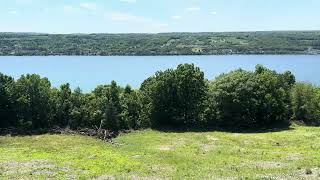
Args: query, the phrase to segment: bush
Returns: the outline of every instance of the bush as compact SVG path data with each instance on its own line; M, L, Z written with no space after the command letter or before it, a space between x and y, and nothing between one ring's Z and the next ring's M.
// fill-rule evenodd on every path
M318 89L312 85L307 83L297 83L294 87L291 94L292 101L293 117L294 120L299 120L309 125L320 125L320 102L319 89Z
M130 86L126 86L122 94L121 95L120 99L121 109L122 107L121 117L122 121L121 122L120 127L124 129L137 129L141 127L140 123L139 122L139 110L141 109L138 98L138 93L131 88Z
M67 84L61 85L59 90L52 90L52 94L51 96L55 106L54 107L54 119L53 124L59 126L59 127L63 127L70 126L71 116L71 112L73 109L73 105L71 97L72 95L72 89L71 91L70 86L67 82Z
M16 102L15 109L17 113L18 122L18 126L27 129L34 129L45 128L49 127L49 125L53 117L52 110L52 104L50 96L51 96L51 84L47 78L42 78L38 75L32 74L34 75L29 75L23 76L17 80L13 89L14 98Z
M295 80L291 73L287 72L283 74L278 74L261 66L257 66L255 72L249 72L240 69L217 77L210 85L210 104L208 105L209 109L206 116L208 118L209 124L214 125L231 128L252 128L273 126L277 124L288 124L290 115L289 98L289 91Z
M14 102L12 98L12 89L14 86L14 79L1 73L0 74L0 128L5 128L9 126L14 126L15 124L15 119Z
M69 127L73 129L90 128L105 129L115 131L130 129L167 127L174 128L190 128L208 126L222 127L231 129L238 128L256 128L273 127L279 125L288 125L290 119L301 120L310 125L320 125L320 89L305 83L295 83L295 77L289 72L280 74L258 65L254 72L239 69L226 74L221 75L212 81L207 81L204 77L204 73L192 64L181 64L177 68L158 72L153 76L144 81L139 90L134 90L129 86L122 88L114 81L109 85L98 86L92 93L82 93L79 87L72 92L69 84L62 85L59 89L51 87L49 80L38 75L27 75L23 76L15 82L13 78L0 73L0 129L12 126L28 130L35 130L57 126L64 127Z
M142 84L141 89L143 107L142 116L146 119L151 119L152 126L155 127L163 126L180 127L195 126L201 124L201 114L204 108L203 104L207 89L206 86L203 72L192 64L185 64L183 65L179 65L176 70L171 69L164 71L157 72L156 75L148 79Z

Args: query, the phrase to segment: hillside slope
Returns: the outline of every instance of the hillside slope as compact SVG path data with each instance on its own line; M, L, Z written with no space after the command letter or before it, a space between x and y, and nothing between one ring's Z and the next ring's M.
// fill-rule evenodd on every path
M177 132L168 133L149 130L122 135L115 139L113 144L99 141L89 137L65 135L46 135L22 137L0 137L0 179L16 179L20 178L29 179L43 179L47 178L54 179L64 178L71 179L85 178L110 179L211 179L236 179L241 176L251 179L271 178L281 179L315 179L320 178L320 128L292 126L292 129L277 132L261 133L192 132L181 133Z
M300 31L276 32L253 32L197 33L173 33L151 34L71 34L67 35L51 34L17 33L0 33L0 55L4 56L15 55L99 55L103 56L118 55L127 55L131 56L138 55L218 55L241 54L320 54L320 31L308 31L304 32Z

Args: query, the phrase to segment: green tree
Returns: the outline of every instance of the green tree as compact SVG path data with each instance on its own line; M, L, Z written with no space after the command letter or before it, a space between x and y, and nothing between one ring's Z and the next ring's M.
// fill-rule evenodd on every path
M306 83L296 83L296 84L293 89L291 94L292 100L293 115L293 119L302 121L309 125L320 125L320 110L319 91L317 88L310 84Z
M291 111L290 92L292 88L295 83L295 78L291 72L287 71L282 74L276 72L263 67L261 65L257 65L255 75L259 84L259 88L255 91L259 93L258 98L260 101L258 108L258 122L259 126L265 126L279 124L288 124L291 117L292 112ZM262 71L258 70L260 67Z
M83 94L80 88L76 88L72 94L71 96L72 104L72 109L70 113L70 119L69 123L70 127L74 129L86 127L90 127L90 115L88 107L88 101L89 103L88 96L85 94Z
M95 126L96 126L101 129L101 128L105 128L106 121L106 117L105 113L107 108L109 93L110 86L108 85L103 85L105 86L99 85L101 86L97 86L93 92L94 97L92 101L93 109L94 109L92 117L94 122L95 122Z
M104 123L106 128L109 129L116 131L122 128L120 125L123 125L121 121L121 117L120 116L121 112L120 97L120 90L115 81L112 81L110 87L108 97L107 106L105 112L105 123Z
M289 97L291 87L295 81L289 72L284 74L280 74L258 65L255 72L251 72L240 70L233 71L227 74L222 74L210 83L210 102L211 100L210 108L211 118L209 118L210 124L232 128L252 128L273 126L277 124L288 124L290 117L290 101Z
M60 90L57 92L56 101L56 108L55 125L57 125L61 127L65 127L65 126L69 125L69 124L71 117L71 112L73 108L72 99L72 91L70 88L70 84L68 83L60 86Z
M316 89L317 99L317 100L320 105L320 88L318 86Z
M148 128L146 127L151 127L152 113L153 115L154 108L153 97L155 97L155 90L157 85L155 76L152 76L147 79L142 83L139 91L138 92L138 97L139 103L141 106L140 110L139 111L139 115L138 126L141 127Z
M127 85L124 90L120 97L120 102L122 107L121 118L122 123L121 127L124 129L136 129L140 128L139 123L139 115L140 105L137 92L132 89L129 85Z
M90 128L97 128L95 129L102 128L99 126L103 124L100 123L103 122L104 118L104 113L103 108L100 107L101 105L100 99L93 93L89 93L88 95L87 93L87 98L86 108L89 114L88 115L89 120Z
M95 100L98 107L95 114L96 122L99 118L100 119L100 123L99 127L101 128L108 129L116 131L123 128L119 126L122 124L121 119L121 110L122 112L120 101L120 93L121 89L117 85L115 81L111 81L111 85L98 86L93 92L95 96Z
M28 74L18 79L14 88L14 94L16 101L16 110L18 118L18 122L20 127L37 129L40 128L48 128L53 116L52 111L52 103L50 102L51 84L47 78L42 78L38 75L34 74L30 75Z
M175 84L177 91L177 101L176 105L180 108L176 111L179 113L178 118L183 120L179 122L187 125L201 125L201 116L203 112L204 108L204 101L208 89L207 88L204 77L204 73L197 67L192 64L183 64L178 66L178 67L175 71L175 79L176 83Z
M204 106L204 101L207 89L203 72L192 64L184 64L178 66L176 70L170 69L164 71L160 71L155 74L155 76L151 77L144 82L141 87L142 104L143 104L141 116L145 119L150 118L154 127L161 126L183 127L200 125L201 117Z
M2 128L10 126L15 126L15 116L14 105L14 101L12 98L12 90L14 86L14 80L12 77L4 75L5 74L0 73L0 119L0 128Z

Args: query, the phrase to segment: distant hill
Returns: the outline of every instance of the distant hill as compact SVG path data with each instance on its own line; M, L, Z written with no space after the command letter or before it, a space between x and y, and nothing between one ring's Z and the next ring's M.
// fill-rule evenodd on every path
M64 55L97 55L101 56L122 55L134 56L153 55L218 55L241 54L320 54L320 31L272 31L268 32L247 32L195 33L171 33L149 34L54 34L28 33L0 33L0 56L13 56Z

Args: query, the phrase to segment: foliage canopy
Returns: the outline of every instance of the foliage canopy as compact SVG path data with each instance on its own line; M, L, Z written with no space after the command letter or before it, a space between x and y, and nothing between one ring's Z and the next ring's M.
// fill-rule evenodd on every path
M299 120L311 125L319 125L320 113L320 88L304 83L296 83L294 75L290 72L278 73L257 64L256 71L247 71L240 69L219 76L211 81L204 78L204 73L192 64L181 64L177 68L158 72L143 82L139 90L134 90L129 86L121 87L113 80L110 85L100 85L90 93L83 93L79 87L72 91L69 84L65 84L58 88L52 88L49 80L34 74L23 75L16 81L11 77L0 73L0 128L14 127L26 130L47 129L55 126L64 127L69 127L73 129L90 128L104 129L115 131L130 129L169 127L174 128L219 127L237 129L242 128L246 129L272 127L279 125L289 125L290 120Z

